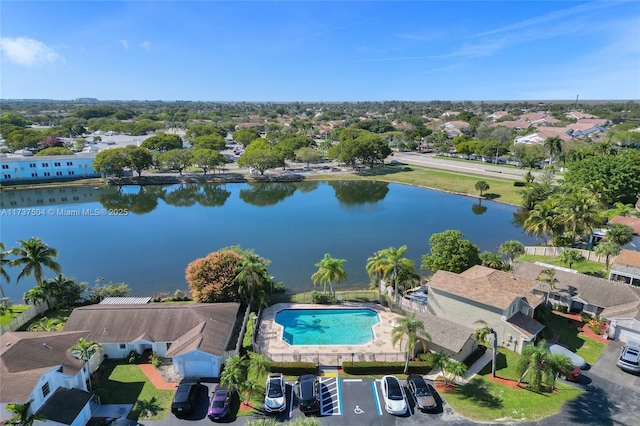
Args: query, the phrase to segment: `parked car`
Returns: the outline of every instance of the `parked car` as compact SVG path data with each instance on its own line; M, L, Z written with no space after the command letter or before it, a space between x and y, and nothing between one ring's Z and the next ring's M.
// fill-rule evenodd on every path
M436 408L437 404L433 394L429 386L421 375L412 374L407 377L407 385L416 402L417 407L422 410L432 410Z
M404 388L400 382L395 376L389 375L385 375L382 379L381 387L386 410L389 414L398 415L404 415L407 411L407 403Z
M265 398L264 407L267 412L281 412L285 410L286 406L286 386L284 376L280 373L272 373L268 375L265 387Z
M230 398L230 394L226 388L223 388L218 385L216 385L213 392L209 406L207 414L210 420L218 420L223 418L227 416L229 412Z
M296 384L298 390L299 408L301 412L307 413L319 411L320 407L319 394L319 380L314 374L307 374L300 376Z
M633 373L640 373L640 342L629 341L622 349L621 353L618 360L616 364L619 368L625 371Z
M200 385L200 379L197 377L185 377L180 382L175 392L171 407L171 412L178 417L187 415L193 412Z
M557 354L561 354L567 356L572 362L575 367L579 367L581 369L586 369L587 365L586 361L580 356L566 348L557 344L552 344L547 347L551 353Z

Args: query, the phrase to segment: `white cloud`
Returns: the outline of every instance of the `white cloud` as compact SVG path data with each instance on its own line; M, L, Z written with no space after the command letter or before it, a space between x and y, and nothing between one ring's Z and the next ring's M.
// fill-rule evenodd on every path
M151 47L151 43L150 42L145 40L140 45L140 47L147 51L147 52L150 51Z
M124 49L128 49L128 41L123 39L117 41L122 45Z
M66 60L52 48L37 40L25 37L11 38L4 37L0 39L0 49L11 62L26 66L35 66L60 61L64 62Z

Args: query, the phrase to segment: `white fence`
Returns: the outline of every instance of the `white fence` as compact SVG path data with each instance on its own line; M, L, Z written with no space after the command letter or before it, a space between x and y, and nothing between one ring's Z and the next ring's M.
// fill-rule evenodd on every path
M48 310L49 308L48 301L40 304L32 306L30 308L19 314L11 321L0 329L0 334L15 331L34 318L38 315Z
M564 250L568 250L571 248L555 247L527 246L525 248L525 253L531 255L555 256L559 256ZM592 251L580 249L571 249L576 250L584 256L586 260L588 260L600 263L606 263L606 256L601 256ZM610 265L615 262L615 256L611 256L609 260Z

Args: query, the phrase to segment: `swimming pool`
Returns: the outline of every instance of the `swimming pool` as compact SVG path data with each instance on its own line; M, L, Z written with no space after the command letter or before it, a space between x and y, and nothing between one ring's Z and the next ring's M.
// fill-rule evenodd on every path
M282 340L292 345L360 345L368 343L373 340L372 326L380 322L378 314L370 309L285 309L277 313L274 321L284 327Z

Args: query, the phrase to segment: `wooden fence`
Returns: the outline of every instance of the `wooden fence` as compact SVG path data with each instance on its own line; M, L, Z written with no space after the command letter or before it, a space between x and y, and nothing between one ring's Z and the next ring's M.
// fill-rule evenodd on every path
M525 253L531 255L554 256L559 256L564 250L568 250L572 248L557 247L527 246L525 248ZM600 263L606 263L606 256L601 256L592 251L580 249L571 249L576 250L584 256L586 260L588 260ZM613 264L615 260L615 256L611 256L609 260L610 264Z

